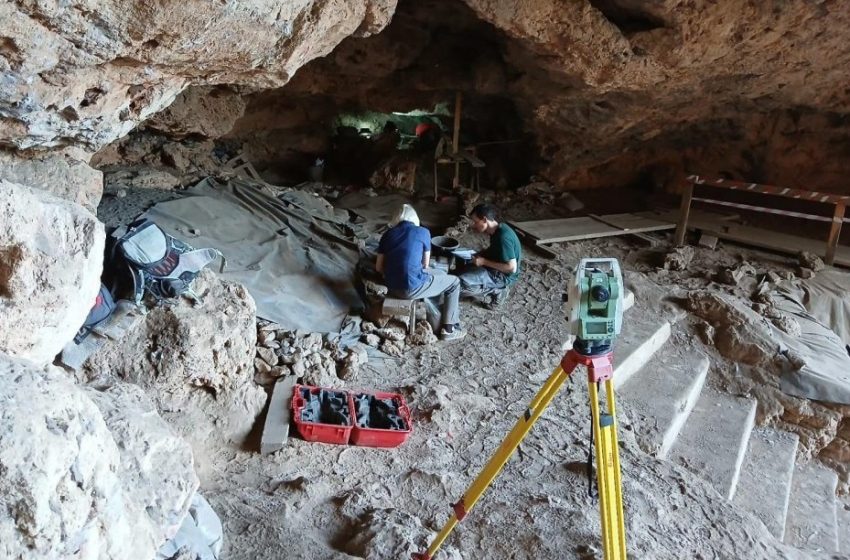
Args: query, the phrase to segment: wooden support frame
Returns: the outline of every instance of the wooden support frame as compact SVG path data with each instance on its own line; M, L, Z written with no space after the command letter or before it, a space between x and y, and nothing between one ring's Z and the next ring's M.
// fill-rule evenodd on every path
M680 211L680 216L675 235L675 246L679 247L683 246L686 233L689 214L692 201L694 184L688 180L683 189Z
M850 200L850 196L830 194L804 190L721 179L713 179L689 174L685 181L681 202L679 219L675 239L675 246L683 246L691 205L694 200L779 215L786 215L811 220L832 222L826 242L824 262L829 265L834 264L838 243L845 214L846 205ZM695 185L701 185L809 201L833 204L834 210L832 218L797 212L729 202L693 196Z
M825 258L825 263L829 265L833 265L845 212L845 203L839 203L835 205L834 215L827 242L827 248Z
M452 144L452 151L455 161L454 176L452 186L453 190L459 189L460 173L459 144L460 140L461 113L462 111L462 94L459 90L455 96L455 103Z

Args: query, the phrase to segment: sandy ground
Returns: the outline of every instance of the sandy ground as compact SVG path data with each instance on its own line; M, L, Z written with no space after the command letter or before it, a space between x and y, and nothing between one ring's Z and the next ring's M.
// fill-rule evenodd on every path
M462 320L470 334L464 341L409 348L402 358L371 359L347 387L403 392L414 414L413 434L401 448L386 450L309 443L293 437L284 449L268 457L257 454L258 437L240 446L214 439L195 441L201 489L225 524L224 559L254 559L409 558L411 552L422 551L449 516L450 504L458 500L561 358L566 331L565 308L560 299L576 262L582 257L617 256L626 270L641 271L671 293L705 286L712 281L704 271L745 259L791 270L791 259L731 247L716 251L697 249L696 266L686 273L658 269L667 249L650 247L644 241L622 237L560 245L553 261L528 253L523 263L523 275L504 307L494 312L464 302ZM587 390L583 374L565 386L498 479L441 550L441 558L602 558L597 501L589 497L584 465L589 437ZM628 402L621 402L619 414L629 554L635 558L784 558L807 557L778 543L759 522L735 509L705 482L670 462L656 460L641 451L633 436L642 427L631 422ZM142 195L105 199L104 214L122 220L132 211L105 207L129 198L140 206L152 202ZM723 359L708 347L714 363L709 383L722 386ZM639 302L633 313L658 313L657 306ZM517 205L511 215L521 220L529 216L529 206ZM471 236L462 240L465 245L482 246L487 239Z

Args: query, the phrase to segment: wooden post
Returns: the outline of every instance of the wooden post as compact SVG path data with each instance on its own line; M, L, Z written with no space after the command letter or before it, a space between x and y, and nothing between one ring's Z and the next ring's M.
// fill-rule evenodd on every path
M675 246L680 247L684 245L684 240L687 230L687 225L693 192L694 186L688 179L686 181L682 195L679 220L676 231L675 240Z
M460 170L459 147L459 140L461 119L462 101L462 92L456 92L454 117L453 138L453 157L455 161L455 168L452 188L456 191L459 187L459 174Z
M833 265L835 257L845 211L845 203L837 203L835 206L833 219L828 238L825 259L825 263L828 265Z
M439 199L438 186L438 169L437 156L435 152L433 168L434 168L434 200L436 203Z

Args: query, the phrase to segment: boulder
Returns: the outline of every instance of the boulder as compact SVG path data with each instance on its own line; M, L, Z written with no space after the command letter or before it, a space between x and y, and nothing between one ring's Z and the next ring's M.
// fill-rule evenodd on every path
M148 313L142 326L126 333L121 339L108 342L90 357L82 367L81 380L109 384L117 377L148 389L163 417L193 444L214 437L239 442L247 435L266 400L265 392L254 383L256 332L256 307L253 299L242 284L222 280L207 268L194 281L192 289L203 298L203 305L197 306L182 298L173 305L155 308Z
M127 498L140 506L147 516L152 527L160 529L154 536L159 543L173 537L185 519L188 509L199 483L194 471L192 450L187 442L175 434L158 414L154 405L142 388L132 384L120 382L104 390L86 387L85 392L100 410L107 427L118 446L123 473L121 480Z
M151 558L183 510L186 492L198 484L191 471L191 456L178 451L185 449L140 400L138 393L106 393L92 400L92 393L72 384L62 372L52 367L43 370L28 362L0 354L0 510L6 513L0 517L0 557L24 560L52 558L103 559ZM179 452L172 458L168 457L167 449ZM180 486L185 491L172 494Z
M7 152L0 152L0 179L45 190L59 197L76 203L95 213L103 191L103 176L102 172L75 158L70 154L55 153L23 158Z
M0 351L41 364L49 363L62 348L73 338L85 319L95 300L100 284L105 236L102 224L87 209L42 190L0 180L0 302Z

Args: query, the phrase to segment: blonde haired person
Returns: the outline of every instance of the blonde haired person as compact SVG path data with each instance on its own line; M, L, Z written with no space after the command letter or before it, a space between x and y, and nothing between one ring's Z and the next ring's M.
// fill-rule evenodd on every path
M444 340L456 340L464 337L466 333L460 326L459 297L460 293L460 282L458 278L447 274L443 271L429 268L431 240L430 233L426 228L420 226L418 215L411 205L405 204L397 211L390 223L391 227L382 237L379 244L375 269L384 276L384 281L390 296L405 299L430 299L433 306L441 310L439 337Z

